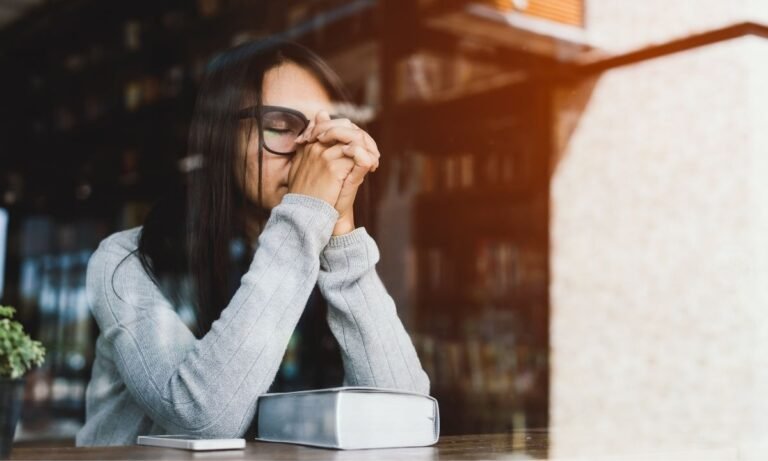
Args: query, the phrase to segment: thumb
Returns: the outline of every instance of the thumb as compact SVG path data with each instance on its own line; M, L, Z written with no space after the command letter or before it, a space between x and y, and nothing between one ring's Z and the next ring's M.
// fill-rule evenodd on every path
M355 165L352 170L348 175L345 180L345 184L357 187L363 182L365 177L368 172L368 169Z
M375 162L371 154L360 146L351 145L347 145L342 148L342 151L346 156L354 159L354 165L350 172L346 178L344 183L356 186L360 185L363 181L366 175L374 168Z

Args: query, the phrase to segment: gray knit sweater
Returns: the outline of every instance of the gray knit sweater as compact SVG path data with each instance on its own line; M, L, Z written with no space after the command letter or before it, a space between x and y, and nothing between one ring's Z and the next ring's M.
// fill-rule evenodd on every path
M328 303L328 323L340 347L345 373L344 384L394 388L429 393L429 382L409 337L397 315L396 308L376 272L379 253L376 244L362 227L342 236L330 237L339 213L324 201L299 194L289 194L273 209L249 267L230 302L205 336L197 340L176 310L147 276L135 253L119 264L136 247L141 227L118 232L103 240L89 261L86 279L88 303L101 331L96 343L96 355L91 379L86 392L86 424L77 435L77 446L135 444L137 435L169 433L197 434L207 437L243 437L255 413L258 396L266 392L275 377L290 338L316 282Z

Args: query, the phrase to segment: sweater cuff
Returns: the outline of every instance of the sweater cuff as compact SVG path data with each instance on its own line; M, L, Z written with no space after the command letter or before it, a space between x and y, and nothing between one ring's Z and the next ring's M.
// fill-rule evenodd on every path
M332 236L329 241L328 247L333 248L342 248L361 243L363 243L368 235L367 230L363 227L358 227L352 231L338 236Z
M359 273L358 276L377 264L380 257L377 245L364 227L360 227L346 234L332 237L321 253L321 270L328 271L345 271L349 276L355 278L354 274Z
M274 232L284 233L293 226L301 231L298 233L299 245L318 256L327 244L339 215L335 208L323 200L307 195L291 193L285 195L280 203L271 210L269 219L264 229L259 236L255 248L261 247L266 236Z
M283 198L281 203L301 205L322 213L329 218L333 218L334 220L338 220L339 214L337 210L332 205L321 199L307 195L292 193L287 193Z

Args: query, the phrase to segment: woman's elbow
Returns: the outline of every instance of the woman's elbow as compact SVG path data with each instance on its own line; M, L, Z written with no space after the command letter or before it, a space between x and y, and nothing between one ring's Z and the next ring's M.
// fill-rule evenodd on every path
M430 389L430 380L427 374L424 370L419 370L414 380L415 382L415 387L414 391L422 394L429 395Z

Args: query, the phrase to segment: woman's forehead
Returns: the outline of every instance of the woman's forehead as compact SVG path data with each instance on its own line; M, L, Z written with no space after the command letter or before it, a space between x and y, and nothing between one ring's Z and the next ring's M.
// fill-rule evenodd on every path
M317 78L309 71L293 63L287 63L267 71L265 75L262 93L262 101L264 105L288 107L302 112L310 119L320 110L333 111L333 104L326 90Z

